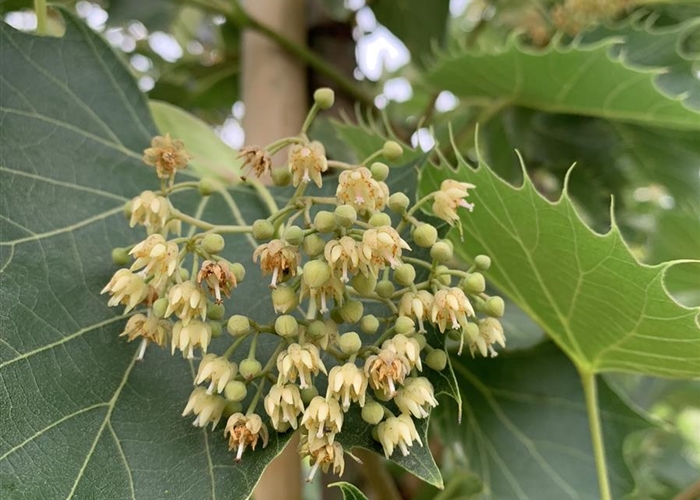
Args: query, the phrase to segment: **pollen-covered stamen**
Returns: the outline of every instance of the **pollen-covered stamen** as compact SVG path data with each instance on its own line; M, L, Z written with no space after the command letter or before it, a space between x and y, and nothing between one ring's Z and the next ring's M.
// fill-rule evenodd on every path
M448 179L442 182L440 190L434 193L432 209L436 217L444 220L451 225L453 225L460 220L456 210L459 206L473 211L474 205L465 201L465 198L469 195L468 190L476 187L471 184Z
M288 163L290 171L292 175L292 184L297 187L301 182L308 183L312 179L319 188L322 184L322 179L321 174L328 169L327 160L325 156L325 147L319 142L315 141L307 144L294 144L289 147Z
M241 413L235 413L228 418L224 433L224 437L228 436L229 442L229 450L236 449L236 461L240 461L245 450L249 445L254 451L260 438L265 448L268 443L268 430L258 414L244 415Z
M229 298L233 288L237 287L237 281L227 261L221 260L217 262L209 260L205 260L202 264L197 276L197 283L206 285L209 291L215 298L215 303L220 304L222 301L222 294Z
M453 329L465 329L468 323L468 317L475 315L474 311L469 300L462 289L457 287L452 288L439 290L435 293L430 310L430 317L432 322L439 328L440 332L444 332L447 327L449 319Z
M188 163L191 158L189 154L185 149L182 141L172 139L168 133L164 136L157 136L152 139L151 147L144 151L143 161L148 165L155 167L158 177L162 179L167 179L172 177L178 170L186 168Z
M297 268L301 262L301 255L297 247L279 239L274 239L269 242L258 246L253 255L254 262L260 261L260 266L264 275L272 274L270 287L275 289L282 276L296 276L297 272Z
M405 316L415 318L419 326L418 333L426 333L423 320L427 318L433 302L433 295L425 289L417 292L408 292L403 295L402 296L399 302L399 314Z
M309 387L312 380L312 376L318 375L319 372L326 373L326 369L320 357L319 349L314 345L309 343L302 345L293 343L280 353L277 359L277 366L279 373L277 382L281 385L290 382L295 382L299 377L299 387L302 389Z
M388 398L394 397L396 390L396 384L402 384L405 378L411 370L411 362L403 355L391 349L384 348L376 355L372 355L368 357L365 363L364 370L368 378L370 386L374 389L381 392Z

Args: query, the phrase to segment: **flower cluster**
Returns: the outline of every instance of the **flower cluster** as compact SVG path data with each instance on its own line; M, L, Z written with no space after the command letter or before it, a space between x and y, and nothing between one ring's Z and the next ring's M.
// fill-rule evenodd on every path
M296 191L285 207L275 208L270 216L248 225L219 226L176 210L169 195L176 190L197 187L203 196L212 195L211 182L174 184L176 171L185 167L189 156L180 141L157 137L143 158L163 180L160 191L144 191L126 207L131 224L145 227L146 238L132 247L113 251L114 260L122 265L104 289L111 306L123 305L131 316L122 335L128 340L141 340L137 359L142 359L149 344L181 352L184 357L198 360L193 390L182 415L194 415L194 426L214 428L225 418L224 434L237 460L269 441L270 433L301 432L300 454L311 461L310 481L318 469L342 475L345 464L343 428L349 411L361 415L387 458L424 444L416 422L429 416L438 403L430 376L448 366L448 348L460 354L465 344L472 355L496 356L495 345L505 346L504 330L497 318L503 315L503 299L487 294L483 271L491 265L488 256L478 256L469 270L460 269L453 261L452 242L440 238L437 228L418 219L422 209L428 209L448 227L459 224L460 218L475 207L466 201L474 185L446 179L437 190L414 203L401 191L392 192L389 166L375 159L397 160L402 154L401 145L391 140L360 165L328 160L322 143L309 141L304 132L297 137L284 138L263 148L255 146L243 148L240 156L252 176L270 175L276 185L294 184ZM269 276L269 297L277 316L267 323L241 308L226 319L225 297L235 308L246 273L242 262L259 268L262 275ZM236 255L237 263L223 258L224 234L244 234L258 243L249 255ZM340 171L333 197L306 193L312 184L320 189L334 170ZM224 353L207 352L225 327L232 339ZM271 156L285 146L289 149L287 169L273 169ZM316 94L317 100L308 121L333 98L326 88ZM182 223L191 226L188 236L180 236Z

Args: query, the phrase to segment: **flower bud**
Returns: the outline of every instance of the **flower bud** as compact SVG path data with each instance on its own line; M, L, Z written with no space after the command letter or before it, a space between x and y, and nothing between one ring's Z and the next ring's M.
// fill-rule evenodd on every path
M446 286L451 286L451 276L448 271L450 271L448 267L444 265L440 265L436 267L436 279L442 284Z
M427 340L424 334L418 334L412 335L412 338L416 340L418 343L418 345L421 350L424 349L427 343Z
M355 323L359 321L362 317L364 310L364 308L361 302L357 300L348 300L341 306L340 310L340 314L344 322L349 323Z
M384 213L379 212L372 215L369 220L369 224L375 227L387 226L391 226L391 219L389 215Z
M240 381L231 381L226 384L224 391L224 395L227 400L234 402L239 402L244 400L247 395L247 388L246 384Z
M401 157L403 153L403 150L400 144L395 141L385 141L382 151L382 154L386 159L391 160L395 160Z
M434 370L441 371L446 367L447 361L447 356L444 350L435 349L426 356L425 362L427 366Z
M417 245L425 248L429 248L433 246L437 239L438 235L437 231L435 227L431 225L426 223L419 226L420 227L415 228L412 235L413 239Z
M333 321L337 324L340 324L344 322L344 320L340 312L340 308L338 307L334 307L330 312L330 316Z
M201 196L209 196L216 191L216 183L213 179L207 178L202 178L198 183L197 187L198 191Z
M362 342L359 336L356 332L348 332L339 336L338 343L341 351L345 354L351 355L357 353L362 346Z
M130 220L133 214L133 200L129 200L124 204L123 211L124 217Z
M463 280L461 286L464 291L469 294L476 295L484 292L486 286L484 276L480 273L477 272L472 274L468 277Z
M334 213L335 221L339 226L347 228L351 227L355 223L357 219L357 213L355 209L352 205L340 205L335 209Z
M314 386L310 386L305 388L300 391L301 398L304 404L307 405L311 402L312 399L319 395L318 389Z
M383 298L388 298L394 293L395 289L394 285L391 281L387 280L383 280L378 282L376 286L375 290L378 295Z
M239 402L227 401L223 412L223 416L227 418L234 414L242 411L242 404Z
M324 285L328 281L331 276L331 268L326 262L318 260L306 262L303 268L303 281L311 288L318 288Z
M448 261L452 258L453 254L453 250L451 246L447 243L443 241L438 241L431 247L430 254L431 258L440 263L444 263Z
M327 331L326 326L324 322L319 320L314 321L310 322L306 329L306 336L313 340L319 340L325 337Z
M271 175L272 181L275 186L281 187L288 186L292 180L292 176L288 169L284 168L276 168L271 171Z
M330 88L324 87L316 90L313 95L314 101L317 106L321 109L324 110L328 109L332 107L334 103L334 91Z
M380 404L375 401L367 401L362 409L361 414L363 420L367 423L371 425L376 425L383 419L384 415L384 410L381 404Z
M275 232L275 228L271 222L265 219L259 219L254 222L252 228L252 234L255 239L259 241L267 240L273 237Z
M335 231L336 227L336 223L335 219L334 214L328 211L319 211L314 218L314 226L319 232L324 233L329 233Z
M271 298L275 312L285 314L294 310L298 304L298 296L292 287L285 286L279 286L271 291Z
M484 271L489 269L491 265L491 259L489 256L485 255L481 254L483 255L477 255L474 261L474 263L478 269Z
M249 319L245 316L239 315L233 315L229 320L227 324L227 329L230 335L235 336L247 335L251 331L251 327Z
M255 359L251 358L247 358L242 360L239 366L239 372L246 380L250 380L259 374L262 370L262 366L260 362Z
M360 321L360 328L363 333L368 334L374 334L378 330L379 324L379 320L373 315L367 315L362 317Z
M217 234L207 234L202 240L201 245L202 249L206 252L212 254L217 254L221 252L224 248L225 244L224 239L221 235Z
M154 315L158 318L164 318L167 310L168 304L168 299L164 297L156 300L153 304L153 311Z
M488 315L492 317L499 318L503 316L504 314L505 305L504 301L501 297L495 296L489 298L486 302L484 306L484 312Z
M385 181L389 174L389 166L381 162L376 162L371 165L370 170L373 178L378 181Z
M302 228L298 226L290 226L285 229L283 237L289 244L296 245L300 245L302 242L304 237Z
M211 303L207 305L207 318L215 321L219 320L223 318L225 313L225 307L223 304Z
M394 270L394 278L397 283L404 286L408 286L413 283L416 277L416 272L414 267L410 264L402 264Z
M323 253L326 243L321 237L314 233L312 233L305 237L302 243L302 249L309 257L313 258Z
M289 315L282 315L277 318L274 325L275 332L282 337L288 338L296 336L298 333L299 328L297 320L293 316Z
M395 323L395 329L396 333L405 335L409 335L415 332L415 323L410 317L406 316L399 316Z
M113 249L111 254L112 260L115 265L122 266L126 266L130 261L130 257L127 249L118 247Z
M220 322L210 322L212 339L213 338L219 338L222 334L222 326Z
M394 212L398 214L405 214L410 203L410 199L403 193L399 192L391 195L388 200L388 205L390 209Z
M370 274L366 276L362 274L357 274L351 281L351 285L357 292L363 296L370 296L374 291L377 285L377 278Z
M235 262L229 264L229 268L232 273L236 279L237 283L241 282L245 279L246 273L245 267L241 263Z
M476 323L470 322L470 324L469 322L464 330L464 334L470 338L477 338L479 334L479 327ZM457 340L461 339L461 336L456 339Z
M190 275L189 270L188 270L184 268L180 268L178 271L180 276L181 281L185 281L189 280Z

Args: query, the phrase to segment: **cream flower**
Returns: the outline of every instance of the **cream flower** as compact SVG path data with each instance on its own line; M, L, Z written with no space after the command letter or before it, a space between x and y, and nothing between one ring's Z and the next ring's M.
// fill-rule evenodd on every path
M314 447L315 441L323 439L330 443L334 441L334 435L341 431L343 423L343 413L338 402L334 399L327 400L321 396L316 396L311 401L306 409L300 423L308 430L310 446Z
M432 208L435 216L446 221L451 225L459 221L459 216L456 211L458 207L463 207L473 211L474 205L466 202L464 199L468 196L468 189L472 189L476 187L471 184L448 179L442 182L440 190L435 192Z
M130 228L138 224L145 226L150 234L157 232L165 228L166 232L171 231L176 234L180 234L182 221L175 219L168 223L172 207L170 201L164 197L158 195L152 191L146 190L132 200L131 207L131 211Z
M420 372L422 369L420 354L421 350L419 342L414 338L406 336L402 334L395 334L392 338L387 340L382 344L382 348L390 350L398 354L403 356L408 360L410 368L417 368Z
M230 298L231 290L237 286L237 282L235 276L231 271L228 263L224 261L215 262L210 260L205 260L202 264L201 268L197 276L197 282L200 284L204 283L215 298L215 302L218 304L222 303L221 294Z
M108 284L102 289L101 294L108 293L112 296L107 304L112 307L122 304L126 306L125 313L127 313L143 301L149 296L150 288L146 283L142 277L133 273L128 269L119 269L113 276Z
M386 459L392 455L397 446L404 457L409 454L408 447L412 446L414 441L418 442L422 447L422 442L419 436L414 423L410 416L405 414L398 417L391 417L377 425L376 430L377 437L384 450Z
M170 290L168 296L168 306L165 313L166 317L174 313L177 317L181 319L183 324L186 325L193 319L198 316L204 321L206 317L207 305L206 297L193 281L187 281L174 285Z
M173 275L178 266L179 260L179 250L177 244L166 241L162 235L158 234L152 234L143 241L134 246L129 253L136 259L131 268L132 272L140 269L145 276L153 276L153 280L152 284L157 288L165 282L169 277Z
M193 359L195 347L200 347L205 354L211 340L212 332L210 325L198 320L192 320L186 326L183 322L178 321L173 328L171 347L171 353L174 353L176 349L182 351L184 358Z
M270 287L275 288L278 282L284 277L297 275L297 268L301 262L301 255L297 247L278 239L274 239L267 243L261 245L253 252L253 260L257 263L259 257L261 269L264 275L272 274Z
M217 393L222 393L227 383L235 378L238 372L238 368L236 363L230 361L226 358L217 356L216 354L206 354L201 360L195 380L195 384L200 384L208 380L211 382L207 390L207 394L212 394L216 388Z
M390 226L380 226L380 227L368 229L363 233L362 241L359 245L361 266L364 274L369 273L376 276L379 270L384 269L387 263L393 268L397 266L401 263L400 259L403 249L410 250L409 246L400 236L397 231Z
M290 426L296 430L298 426L298 416L304 411L304 407L298 386L291 384L272 386L264 400L264 407L266 412L270 417L272 425L277 431L282 432L286 431Z
M119 336L126 336L129 342L141 337L141 343L137 359L142 360L146 349L150 341L162 347L166 344L172 325L168 320L159 319L153 316L147 317L142 314L136 314L129 319L123 332Z
M235 413L229 417L225 428L224 435L229 437L229 450L236 449L236 461L240 461L243 453L249 445L254 451L260 438L261 439L265 448L268 443L268 429L257 414L245 415L241 413Z
M152 139L151 147L144 151L143 161L148 165L156 168L157 175L162 179L167 179L173 176L177 170L185 169L191 157L184 148L184 143L180 140L172 140L168 133L164 136L157 136Z
M310 286L306 280L302 281L300 300L308 295L319 307L319 313L329 312L328 303L330 299L334 300L336 306L341 306L344 301L344 295L345 287L339 279L329 275L329 278L320 286L314 287Z
M292 175L292 182L294 186L298 186L302 182L307 183L312 179L318 187L322 187L322 178L321 174L328 169L327 160L325 156L325 147L319 142L315 141L308 144L294 144L289 147L288 161L289 169Z
M398 307L400 316L401 315L415 318L419 326L418 333L424 333L426 332L423 321L428 318L433 301L433 295L425 289L417 292L407 292L401 296Z
M474 316L474 311L469 300L461 288L453 287L452 288L440 290L435 293L430 311L431 322L439 328L440 332L444 332L447 327L455 329L466 328L468 316Z
M336 441L330 443L318 440L313 442L315 446L311 447L307 435L302 434L300 449L300 455L309 457L311 468L310 472L307 478L307 482L312 482L315 475L319 468L326 474L331 467L334 474L340 476L343 474L345 465L344 456L344 451L342 445Z
M366 210L372 212L383 209L387 202L389 195L389 191L387 185L383 182L379 182L372 178L370 170L365 167L358 167L358 168L343 171L339 176L339 184L336 193L338 200L344 204L352 205L358 211Z
M271 171L272 165L272 161L267 151L258 146L245 146L240 149L237 159L243 159L242 170L249 166L249 170L258 178ZM245 181L245 176L241 178Z
M328 386L326 396L327 400L333 398L337 400L342 400L342 405L343 411L347 412L350 406L351 402L356 402L360 407L364 406L368 383L368 379L365 373L353 363L347 363L342 366L336 366L331 369L328 376Z
M279 373L278 385L284 384L288 382L295 382L299 377L299 388L304 389L310 387L312 380L312 376L318 375L319 372L327 373L324 365L320 357L318 348L314 344L307 343L302 346L296 343L293 343L280 353L277 359L277 366Z
M348 236L344 236L339 239L333 239L327 242L324 251L324 257L335 273L340 272L340 279L343 283L347 283L350 279L348 274L353 274L358 271L359 261L358 244L354 239Z
M418 378L407 378L404 382L404 386L397 391L394 401L401 412L405 414L410 414L417 418L428 418L430 409L436 407L438 403L434 395L434 390L432 385L425 376Z
M197 416L193 423L193 426L204 427L210 422L212 422L212 430L216 427L222 416L227 401L221 396L208 394L205 389L197 386L191 394L185 409L182 414L183 417L193 413Z
M390 349L383 349L376 355L372 355L368 357L365 363L364 370L369 380L369 385L388 399L394 396L396 392L396 384L402 384L405 378L411 370L411 365L406 357Z
M493 345L497 343L505 348L506 342L502 325L496 318L486 318L479 324L478 335L472 338L469 346L472 357L477 350L485 357L490 353L491 357L496 357L498 353L494 350Z

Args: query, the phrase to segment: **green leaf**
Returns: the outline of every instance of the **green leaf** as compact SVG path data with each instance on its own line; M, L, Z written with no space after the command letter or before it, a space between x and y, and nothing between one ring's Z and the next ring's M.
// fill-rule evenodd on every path
M465 406L465 421L460 427L450 424L455 410L446 405L435 410L436 427L442 434L447 443L458 443L453 453L479 475L484 483L484 497L491 499L537 499L544 498L592 500L599 498L585 403L577 371L564 354L550 342L531 350L505 354L494 359L453 359ZM632 432L648 428L650 424L629 408L603 383L599 383L599 394L604 436L607 449L607 463L614 498L620 498L634 489L634 481L624 457L625 439Z
M367 500L367 498L358 488L351 484L346 482L337 482L327 485L330 487L338 487L341 491L343 496L343 500Z
M538 194L526 172L523 185L516 188L497 177L485 163L474 171L460 157L458 169L454 171L448 167L424 169L420 183L422 192L427 193L438 188L443 179L453 178L476 185L469 198L475 205L474 213L462 213L461 222L465 231L465 242L460 242L457 232L451 232L457 254L469 260L482 253L492 256L493 264L486 277L535 320L580 368L593 372L612 371L633 372L672 377L691 377L700 375L700 332L697 321L698 310L681 306L669 296L664 286L664 274L672 263L649 266L638 263L626 246L615 223L606 235L596 234L581 220L570 200L566 187L559 201L551 203Z
M592 44L574 43L568 46L553 42L547 49L539 50L523 47L514 37L505 46L493 52L467 52L444 56L427 75L427 81L437 88L451 91L459 96L495 98L510 103L554 113L566 113L593 116L639 124L700 131L700 105L688 90L700 86L700 81L684 79L681 85L660 84L659 79L668 69L663 67L645 68L634 67L622 57L615 57L612 53L620 42L618 38L607 38Z

